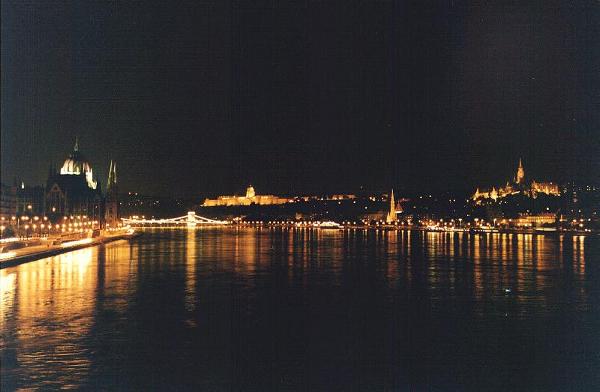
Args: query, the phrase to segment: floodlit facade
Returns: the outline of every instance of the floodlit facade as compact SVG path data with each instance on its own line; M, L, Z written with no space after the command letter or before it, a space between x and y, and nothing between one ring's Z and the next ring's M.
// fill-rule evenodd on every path
M475 193L471 196L471 200L477 203L480 203L485 200L491 200L495 201L511 195L523 194L529 197L535 198L540 194L556 196L560 196L560 190L558 185L551 182L538 182L534 180L527 185L524 168L520 159L517 171L513 181L507 181L505 186L496 188L495 186L490 189L484 190L476 189Z
M64 162L63 166L60 170L60 175L81 175L85 176L85 179L89 188L92 189L96 189L97 185L97 181L94 180L92 167L79 151L78 142L77 139L73 151L69 156Z
M17 211L17 203L16 186L12 186L1 184L0 187L0 218L4 218L4 220L9 220L16 215Z
M557 219L556 214L550 213L543 213L539 214L520 214L518 218L514 220L514 224L518 226L523 226L536 227L544 225L552 225L556 223Z
M102 208L103 200L100 186L94 178L92 168L89 162L79 150L78 144L76 141L73 151L64 162L58 173L51 168L46 185L46 214L52 217L57 217L63 215L84 215L100 219L102 215Z
M386 217L386 222L389 223L393 223L397 221L396 208L395 200L394 195L393 188L392 190L389 199L389 209L388 213Z
M253 185L249 185L244 196L219 196L215 199L205 199L202 205L203 207L226 206L233 206L262 205L271 205L284 204L293 201L288 198L284 198L273 195L256 195Z
M104 220L107 227L116 227L120 222L118 190L117 177L116 162L111 161L110 163L108 177L105 204Z

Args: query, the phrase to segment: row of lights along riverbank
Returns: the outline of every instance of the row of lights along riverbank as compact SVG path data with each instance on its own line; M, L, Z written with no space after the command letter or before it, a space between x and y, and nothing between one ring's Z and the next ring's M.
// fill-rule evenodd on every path
M336 226L342 228L382 228L415 229L433 231L485 231L506 230L510 229L519 230L531 230L535 229L543 231L549 231L557 227L539 226L534 223L530 223L517 219L494 219L490 221L483 219L475 218L471 221L467 221L461 218L446 220L442 219L436 220L429 219L419 220L413 223L411 220L391 222L386 222L382 220L374 221L343 221L339 223L331 221L307 221L273 220L264 221L258 220L246 221L239 219L234 219L233 223L245 226L275 226L298 227L331 227ZM591 219L575 219L569 222L565 222L567 229L583 232L591 232Z
M4 233L9 228L14 231L14 236L21 238L44 237L55 234L68 233L82 233L86 231L97 229L99 226L99 221L90 219L85 215L78 215L74 216L65 216L54 223L50 222L47 216L31 216L13 216L8 219L5 217L0 218L0 232Z

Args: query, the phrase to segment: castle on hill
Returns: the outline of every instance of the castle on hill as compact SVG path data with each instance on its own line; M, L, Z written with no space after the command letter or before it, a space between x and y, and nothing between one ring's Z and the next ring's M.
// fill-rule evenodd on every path
M559 196L560 194L559 185L551 182L540 182L533 180L528 182L525 175L525 171L520 158L519 161L519 165L515 176L512 181L507 181L505 186L496 188L495 186L490 189L480 190L478 187L473 195L472 194L471 200L480 205L482 202L491 200L496 201L505 197L513 195L521 194L535 199L540 194Z
M248 185L245 196L227 195L220 196L216 199L205 199L202 205L204 207L227 206L237 206L260 205L275 205L288 203L292 200L290 199L273 195L256 195L253 185Z

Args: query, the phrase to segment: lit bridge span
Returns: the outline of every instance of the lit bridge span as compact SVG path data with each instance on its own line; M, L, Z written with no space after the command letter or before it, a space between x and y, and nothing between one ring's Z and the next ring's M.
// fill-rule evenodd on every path
M123 223L131 226L154 225L162 225L185 226L208 225L226 225L231 223L228 221L216 220L196 215L194 211L189 211L186 215L174 218L155 219L123 218Z

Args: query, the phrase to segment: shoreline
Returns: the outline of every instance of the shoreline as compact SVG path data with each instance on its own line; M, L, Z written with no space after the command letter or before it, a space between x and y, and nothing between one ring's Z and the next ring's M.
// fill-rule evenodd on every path
M36 252L27 253L3 260L0 260L0 269L11 267L48 257L54 256L72 251L104 244L120 240L134 238L142 234L140 232L136 231L137 232L120 234L112 236L98 237L89 242L66 247L57 246Z
M380 226L347 226L339 228L322 228L307 226L300 226L280 224L272 224L258 225L239 225L239 226L251 228L283 228L314 229L327 231L362 230L381 230L386 231L393 230L447 233L486 234L518 234L551 235L592 236L600 233L594 232L556 231L519 231L505 230L483 231L455 230L432 230L427 228L409 227L396 227L384 225ZM29 262L81 249L100 245L120 240L132 239L141 235L145 229L180 229L183 227L149 226L141 226L134 232L102 237L97 237L88 242L65 247L61 246L57 246L36 252L27 253L2 260L0 260L0 270L6 268L20 265ZM234 227L237 225L231 225L230 227Z
M379 225L341 225L338 227L321 227L309 224L305 225L301 225L280 223L270 223L265 222L261 223L232 224L228 225L196 225L192 226L178 225L136 225L135 228L141 231L159 229L186 229L209 228L281 228L308 229L330 231L359 230L396 231L414 231L438 233L455 233L478 234L517 234L540 235L563 235L586 236L600 235L600 231L553 230L533 229L508 229L504 228L488 229L470 229L466 228L446 229L435 229L419 226L399 226L383 224Z

